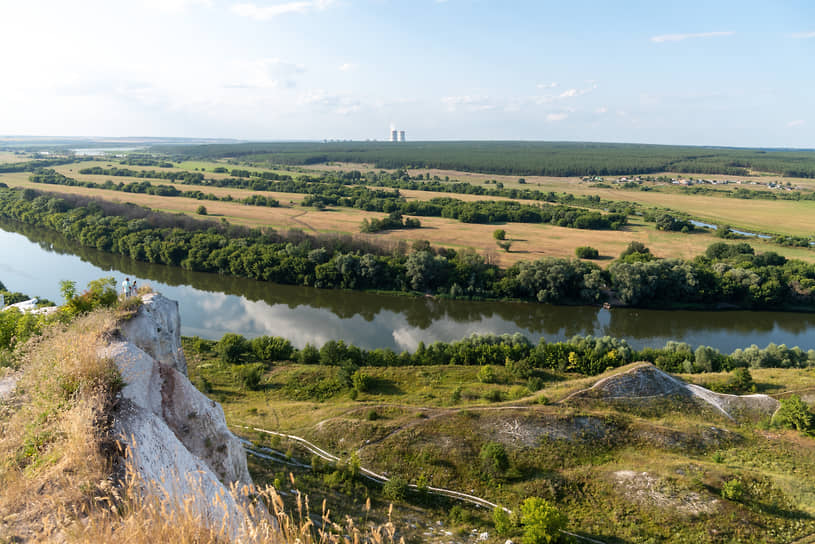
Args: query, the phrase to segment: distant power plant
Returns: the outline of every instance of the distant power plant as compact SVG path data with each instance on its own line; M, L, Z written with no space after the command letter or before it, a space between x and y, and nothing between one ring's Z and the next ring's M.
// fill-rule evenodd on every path
M404 142L406 141L405 136L405 132L404 130L398 131L395 129L391 129L390 141L395 143L398 142Z

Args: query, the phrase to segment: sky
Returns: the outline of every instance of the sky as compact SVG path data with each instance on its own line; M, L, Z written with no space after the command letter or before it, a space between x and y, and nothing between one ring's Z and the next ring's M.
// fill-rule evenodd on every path
M503 140L594 141L761 147L815 147L815 1L706 1L346 0L21 0L0 0L0 135L230 138L256 140L387 139L391 127L406 131L407 140Z

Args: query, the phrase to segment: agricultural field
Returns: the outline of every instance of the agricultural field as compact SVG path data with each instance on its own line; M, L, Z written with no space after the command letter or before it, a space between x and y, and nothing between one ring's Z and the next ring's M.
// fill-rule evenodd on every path
M660 257L679 257L688 259L700 254L717 239L712 233L685 234L677 232L664 232L634 216L623 231L600 231L566 228L552 225L520 223L500 224L472 224L439 217L420 217L422 228L388 231L374 235L359 233L363 219L382 218L385 214L344 207L328 207L322 210L300 206L303 194L216 187L200 187L161 180L152 181L173 186L181 190L198 189L219 197L230 196L236 199L258 194L277 199L281 205L275 208L248 206L235 202L213 201L67 186L52 186L30 182L28 173L0 174L0 183L39 190L93 196L119 202L129 202L161 211L194 215L199 206L205 206L209 217L223 218L234 224L256 227L268 226L277 229L299 229L309 232L346 234L384 242L428 240L433 245L458 249L473 248L501 266L548 256L572 258L576 247L589 245L599 250L601 266L608 264L621 253L630 241L641 241ZM802 248L781 247L765 241L751 240L757 251L774 251L788 257L815 263L815 252ZM79 174L77 165L60 165L54 169L77 180L104 183L111 176ZM498 249L492 233L498 228L506 230L511 247L509 252ZM409 199L428 200L445 194L425 191L400 190ZM742 201L733 199L726 202L753 204L815 204L811 202ZM485 195L449 195L462 200L490 200ZM143 178L115 177L113 181L126 183L143 182ZM81 168L107 163L82 163ZM207 177L219 176L208 172Z

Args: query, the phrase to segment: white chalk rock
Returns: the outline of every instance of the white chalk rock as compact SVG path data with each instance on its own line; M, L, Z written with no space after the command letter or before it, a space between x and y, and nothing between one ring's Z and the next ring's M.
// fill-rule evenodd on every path
M186 375L186 364L180 348L180 323L177 303L157 294L144 295L144 304L136 315L121 326L122 338L102 348L101 355L115 361L125 385L120 393L114 428L130 454L130 469L135 470L147 492L175 507L191 506L218 531L223 521L228 518L230 526L224 529L234 537L245 519L240 507L227 491L230 485L251 485L252 481L247 468L246 455L238 438L228 429L221 406L200 393L190 382Z
M131 342L165 365L175 368L183 374L187 376L187 364L181 347L180 334L180 315L177 302L169 299L158 293L152 293L141 296L143 303L134 317L122 323L121 330L124 336Z

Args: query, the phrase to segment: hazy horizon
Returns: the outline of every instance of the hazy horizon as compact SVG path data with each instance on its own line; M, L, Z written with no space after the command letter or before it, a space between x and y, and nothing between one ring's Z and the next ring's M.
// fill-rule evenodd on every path
M807 68L815 56L815 7L807 2L685 2L680 5L578 1L565 5L523 1L507 4L481 0L418 0L408 3L385 0L141 0L125 4L89 0L78 6L49 0L22 2L0 2L0 45L6 52L6 80L0 88L0 133L50 137L137 138L183 138L258 141L387 140L391 127L406 131L407 141L552 141L807 149L814 147L815 75Z

